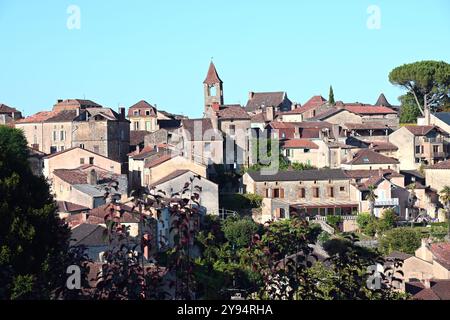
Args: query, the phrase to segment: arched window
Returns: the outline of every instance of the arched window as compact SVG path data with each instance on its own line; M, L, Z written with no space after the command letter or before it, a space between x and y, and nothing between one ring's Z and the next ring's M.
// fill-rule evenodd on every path
M211 85L210 87L209 85L209 96L215 97L216 95L217 97L217 90L215 85Z

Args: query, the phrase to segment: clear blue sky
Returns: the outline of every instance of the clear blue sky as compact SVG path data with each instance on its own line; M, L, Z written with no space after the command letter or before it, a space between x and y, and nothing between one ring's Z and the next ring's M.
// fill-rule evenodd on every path
M27 115L43 110L49 110L58 98L86 98L116 109L119 104L128 107L142 98L162 109L191 116L201 116L203 107L202 83L212 56L224 83L225 103L246 103L248 91L287 91L291 100L303 103L312 95L321 94L327 98L329 85L333 84L336 100L374 103L381 91L394 104L402 91L388 83L388 72L400 64L426 59L450 61L450 0L415 1L411 0L332 0L288 1L234 0L220 1L186 0L112 1L92 0L50 1L0 0L0 102L20 109ZM381 30L370 30L366 24L368 17L367 8L373 4L378 5L381 11ZM69 30L66 25L69 15L66 11L70 4L79 6L81 13L81 29Z

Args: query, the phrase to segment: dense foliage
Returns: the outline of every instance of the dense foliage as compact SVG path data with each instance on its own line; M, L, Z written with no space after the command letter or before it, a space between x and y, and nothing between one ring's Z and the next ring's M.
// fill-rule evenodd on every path
M421 61L413 63L407 64L398 67L392 70L389 75L389 79L391 83L399 86L407 90L414 99L419 112L423 114L425 107L428 107L432 110L442 110L447 108L450 104L450 64L443 61Z
M394 251L398 251L410 254L414 254L415 250L419 249L421 242L421 233L417 230L413 228L405 227L399 227L401 228L396 228L386 231L380 239L379 245L380 249L383 253L388 254Z
M56 215L56 208L47 183L44 178L33 176L28 163L28 152L26 140L21 131L0 125L0 275L0 299L47 299L51 297L54 290L64 282L65 269L70 233Z

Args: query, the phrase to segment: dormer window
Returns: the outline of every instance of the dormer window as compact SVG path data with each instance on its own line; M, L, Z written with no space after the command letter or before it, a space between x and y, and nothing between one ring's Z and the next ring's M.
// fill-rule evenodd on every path
M150 116L150 110L146 110L145 112L146 116Z
M139 116L139 110L135 110L133 113L134 116Z

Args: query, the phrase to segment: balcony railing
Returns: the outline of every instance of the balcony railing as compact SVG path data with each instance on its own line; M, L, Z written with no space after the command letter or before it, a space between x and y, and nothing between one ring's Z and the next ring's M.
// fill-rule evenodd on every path
M376 200L374 204L376 206L398 206L399 204L399 199L397 198L394 198L390 199Z
M423 142L430 143L443 143L444 141L445 140L441 137L432 138L428 138L424 137L423 140Z
M432 155L433 157L438 158L444 158L446 157L446 153L444 152L433 152Z

